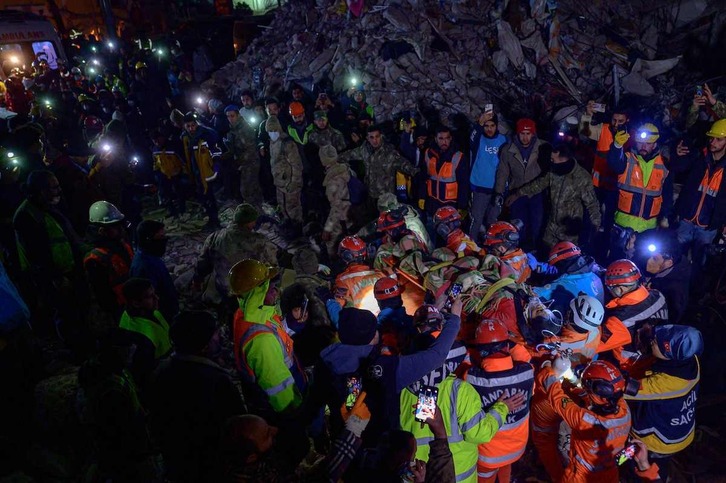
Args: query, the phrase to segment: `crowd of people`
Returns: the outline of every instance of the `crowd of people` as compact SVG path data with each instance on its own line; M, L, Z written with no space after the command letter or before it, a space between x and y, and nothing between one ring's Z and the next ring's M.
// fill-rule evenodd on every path
M726 222L726 108L706 86L694 95L683 136L665 143L658 126L646 119L633 119L627 105L611 106L607 119L595 101L583 106L578 123L555 129L551 142L537 135L548 127L524 117L511 124L491 105L464 129L407 112L393 125L375 120L384 113L367 103L364 85L337 92L328 87L264 83L236 98L201 87L191 59L174 44L165 52L148 44L88 42L82 55L54 70L41 58L26 70L13 69L4 85L5 122L0 151L1 247L0 376L4 381L2 446L7 456L22 450L32 388L17 368L28 363L36 339L60 339L79 368L78 414L89 434L87 481L313 481L508 482L528 447L534 447L540 466L552 481L602 482L619 480L666 481L672 457L693 443L703 337L686 310L709 290L709 263L719 255ZM175 220L204 215L206 232L188 292L169 274L165 223L145 217L144 203L162 205ZM206 311L188 309L210 280L222 300ZM235 206L230 224L221 227L220 206ZM277 245L269 230L296 244Z

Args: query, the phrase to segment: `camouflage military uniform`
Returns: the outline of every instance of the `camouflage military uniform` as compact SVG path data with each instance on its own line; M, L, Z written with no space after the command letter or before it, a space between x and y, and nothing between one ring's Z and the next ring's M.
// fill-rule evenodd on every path
M299 152L295 142L287 134L282 133L277 141L270 143L270 151L271 167L274 183L277 189L277 201L284 217L302 224L303 218L303 212L301 202L301 196L303 185L303 178L302 174L303 168Z
M266 263L277 265L277 247L267 240L265 236L238 225L233 224L209 235L204 244L195 268L194 281L200 281L213 272L217 289L222 296L231 296L228 278L230 268L237 262L246 258L254 258Z
M593 226L599 227L601 223L601 214L592 183L591 175L575 162L573 170L563 175L559 175L549 172L526 184L512 193L516 196L531 196L549 188L550 206L549 218L545 230L543 241L550 247L560 241L578 242L578 236L582 228L583 206L587 209Z
M326 169L326 174L323 183L328 201L330 205L330 210L324 226L324 231L331 234L331 238L326 244L329 255L333 256L336 252L337 244L344 230L344 224L348 225L348 221L349 210L351 205L349 195L348 182L351 175L348 165L337 163Z
M302 248L293 255L292 262L292 266L296 273L294 282L303 286L309 301L310 320L314 326L322 324L331 325L331 324L325 303L317 296L316 289L320 287L325 287L330 289L330 283L317 275L319 266L316 252L310 248Z
M410 176L415 175L419 170L399 154L391 144L384 143L375 151L367 141L359 147L346 152L340 155L340 160L349 163L353 161L362 161L365 169L364 182L368 189L368 196L374 207L378 198L385 193L396 193L396 172L399 171Z
M327 128L322 130L316 127L309 133L309 142L317 145L320 147L327 145L331 145L336 148L339 152L344 150L346 147L345 136L338 130L328 126Z
M225 146L239 168L240 174L240 191L245 201L260 209L263 201L259 175L260 169L260 162L256 148L256 138L254 130L248 126L244 119L240 118L236 124L230 127L230 131L224 141Z

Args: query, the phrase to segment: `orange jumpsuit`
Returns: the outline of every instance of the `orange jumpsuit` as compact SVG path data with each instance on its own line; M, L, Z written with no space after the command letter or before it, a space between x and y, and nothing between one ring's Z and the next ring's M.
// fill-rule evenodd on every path
M626 444L631 426L631 414L626 402L621 398L617 403L617 411L610 415L601 415L574 402L565 392L557 380L551 367L544 367L536 377L537 382L546 392L546 396L554 411L572 430L570 442L570 464L565 468L561 478L553 481L557 482L591 483L618 482L618 468L614 457Z
M345 270L336 277L333 292L338 303L343 307L354 307L366 309L376 313L378 312L378 306L373 293L373 286L377 280L386 276L383 272L376 270L365 264L357 263L352 263L347 266Z

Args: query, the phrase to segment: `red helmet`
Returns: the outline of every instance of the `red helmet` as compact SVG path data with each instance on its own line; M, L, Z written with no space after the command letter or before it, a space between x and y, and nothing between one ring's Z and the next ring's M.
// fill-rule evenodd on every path
M597 360L589 363L582 373L581 380L584 387L590 394L604 399L619 398L625 390L626 384L624 377L618 368L610 362L601 360Z
M377 230L380 232L386 232L400 227L405 226L405 222L404 218L397 213L390 211L385 211L381 213L377 221Z
M443 323L444 317L436 306L428 304L424 304L415 311L413 318L413 325L417 328L419 332L425 332L429 330L439 330Z
M474 344L480 344L480 345L506 341L509 341L509 334L507 329L504 324L497 320L484 318L476 328Z
M297 116L301 116L305 114L305 110L303 104L297 101L294 101L290 103L289 108L289 113L290 115L295 117Z
M459 221L462 219L457 209L451 206L443 206L436 211L434 217L434 223L436 224L444 222Z
M497 221L490 226L486 233L485 242L487 246L493 246L502 244L515 246L519 241L519 233L516 227L510 223L503 221Z
M393 298L401 295L402 292L397 280L390 277L383 277L376 281L374 285L374 295L377 301L384 300Z
M641 277L641 273L637 266L631 261L627 259L622 259L612 262L607 268L604 279L605 285L612 286L633 284L639 281Z
M340 243L338 249L338 256L347 264L356 261L364 261L367 257L367 245L359 236L346 236Z
M548 261L549 265L554 265L561 261L566 260L581 255L581 251L579 247L568 241L561 241L553 246L550 251Z

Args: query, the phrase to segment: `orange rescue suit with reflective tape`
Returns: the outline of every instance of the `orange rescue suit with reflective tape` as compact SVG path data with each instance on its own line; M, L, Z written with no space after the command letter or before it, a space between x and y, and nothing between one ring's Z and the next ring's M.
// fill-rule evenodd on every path
M450 161L446 161L437 169L439 158L435 151L428 149L425 156L428 177L427 184L427 192L428 196L441 202L456 202L458 199L458 183L456 179L456 171L462 159L463 155L460 151L455 153Z

